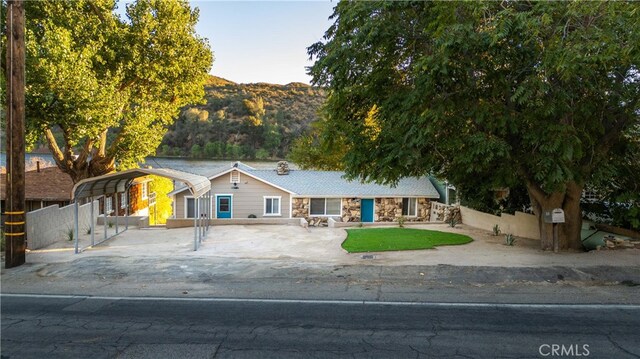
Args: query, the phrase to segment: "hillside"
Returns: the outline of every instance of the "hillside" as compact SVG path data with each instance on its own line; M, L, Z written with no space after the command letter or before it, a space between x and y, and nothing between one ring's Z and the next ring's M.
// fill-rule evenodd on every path
M166 134L158 151L158 155L173 156L190 156L196 158L246 158L253 159L284 158L288 153L292 141L306 131L310 123L318 119L318 111L325 98L324 90L300 83L281 85L263 83L247 84L237 84L222 78L211 76L205 88L205 104L184 108L179 117Z

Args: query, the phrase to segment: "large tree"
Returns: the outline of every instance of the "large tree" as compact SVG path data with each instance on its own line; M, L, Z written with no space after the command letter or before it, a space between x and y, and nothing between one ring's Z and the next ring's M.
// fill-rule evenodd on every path
M326 106L330 128L347 141L346 168L349 175L382 182L393 182L402 177L435 173L454 183L464 192L473 192L475 186L503 187L520 183L525 184L539 220L543 250L552 248L550 226L544 224L541 215L546 209L563 208L567 219L560 231L561 249L581 248L580 234L581 222L580 199L585 183L602 181L603 176L625 176L623 169L638 168L638 158L631 155L638 149L640 85L640 4L621 2L381 2L343 2L336 6L332 18L336 21L325 34L325 40L311 46L308 53L316 60L310 70L314 83L328 87L329 97ZM639 173L631 171L625 180L637 183Z
M27 30L27 112L28 134L32 140L44 137L58 166L76 182L84 178L101 175L115 170L116 164L122 168L134 166L155 151L166 131L183 106L201 101L205 81L213 59L207 40L198 36L194 31L199 15L198 9L191 9L188 2L180 0L139 0L127 5L125 19L115 14L116 0L45 0L26 3Z

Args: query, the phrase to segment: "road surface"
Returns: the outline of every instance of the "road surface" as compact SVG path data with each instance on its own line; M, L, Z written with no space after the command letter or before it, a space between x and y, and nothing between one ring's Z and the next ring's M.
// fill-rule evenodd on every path
M15 295L4 294L1 298L1 350L2 358L321 358L421 358L434 357L457 358L526 358L561 357L553 353L594 358L640 358L640 305L556 305L374 302L340 301L210 299L200 298L147 298Z

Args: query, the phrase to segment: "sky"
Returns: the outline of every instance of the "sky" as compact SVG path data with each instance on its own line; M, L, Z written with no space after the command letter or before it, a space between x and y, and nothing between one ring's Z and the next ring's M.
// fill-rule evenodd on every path
M200 8L200 20L196 27L197 33L201 36L207 38L214 53L214 61L210 74L238 83L248 83L265 82L279 84L295 82L310 83L311 77L307 75L305 67L313 64L308 59L306 48L315 42L320 41L332 22L328 19L337 1L321 0L323 1L190 1L191 6ZM118 13L125 9L121 1Z

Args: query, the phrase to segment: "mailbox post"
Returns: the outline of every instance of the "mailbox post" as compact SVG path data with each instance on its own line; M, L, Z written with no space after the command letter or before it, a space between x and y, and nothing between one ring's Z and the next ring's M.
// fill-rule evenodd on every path
M564 211L560 208L556 208L552 210L544 212L544 219L545 223L549 223L553 224L553 249L556 254L559 251L558 232L558 224L565 223L565 218Z

